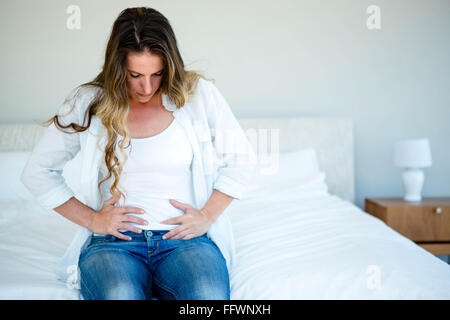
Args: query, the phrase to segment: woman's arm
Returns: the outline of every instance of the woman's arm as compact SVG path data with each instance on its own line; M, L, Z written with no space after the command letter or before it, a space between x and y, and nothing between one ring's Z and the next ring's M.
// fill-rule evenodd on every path
M66 183L62 175L63 169L67 162L74 158L80 149L80 133L66 133L57 128L53 122L45 129L43 135L34 148L21 174L21 181L36 199L40 206L48 210L52 210L74 197L74 193ZM62 125L67 125L73 122L74 123L80 124L80 99L76 99L77 93L74 89L58 111L59 120ZM63 129L63 130L72 132L73 128Z
M256 155L245 133L238 122L226 100L221 93L213 83L207 82L209 93L209 101L207 105L207 109L208 123L211 131L214 150L216 156L214 166L216 173L213 189L220 191L236 199L242 199L245 195L245 189L256 169L257 159Z
M57 207L54 210L69 220L79 225L87 228L91 228L93 216L96 212L81 202L75 197L71 197L68 201Z
M216 221L222 212L227 208L234 198L218 190L214 189L213 193L207 202L201 210L212 222Z
M36 199L40 206L46 209L55 211L74 223L87 228L96 233L105 234L110 234L125 240L129 238L116 230L120 228L139 233L139 228L130 226L124 222L133 222L139 224L145 224L145 220L124 213L144 213L133 207L114 207L114 197L106 200L101 210L97 212L75 198L74 192L67 184L62 174L64 168L67 162L74 158L81 148L80 141L80 133L67 133L58 129L52 122L34 149L21 175L21 181L26 186ZM69 96L59 110L58 114L60 123L65 126L71 123L81 125L86 108L93 97L93 91L79 91L75 89ZM73 128L63 130L72 132Z
M127 207L118 207L113 205L118 201L120 195L119 193L115 193L114 196L105 201L100 211L93 210L74 197L70 198L67 202L55 208L54 210L66 218L73 222L90 230L95 233L104 234L110 234L123 240L131 240L131 238L119 232L118 229L122 228L137 233L141 233L141 228L131 226L125 222L132 222L143 225L148 224L146 220L127 214L129 213L144 214L143 210L139 208L126 206Z

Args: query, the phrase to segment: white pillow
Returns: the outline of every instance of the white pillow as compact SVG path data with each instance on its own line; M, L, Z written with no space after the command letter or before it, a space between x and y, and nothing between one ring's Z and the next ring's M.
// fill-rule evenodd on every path
M264 197L272 195L276 193L295 192L301 192L315 189L314 190L322 193L326 193L328 189L325 180L325 173L320 170L315 149L311 148L306 148L291 152L285 152L263 157L258 157L257 169L250 183L246 188L244 196L246 198Z
M31 153L32 152L2 152L0 155L0 201L4 202L15 201L32 200L33 198L32 194L25 187L20 180L20 176L25 165Z
M34 196L29 191L23 184L20 179L23 169L31 154L30 150L21 152L4 152L0 153L0 201L4 202L23 201L34 200ZM74 191L75 195L80 194L81 189L80 185L81 159L80 153L78 153L75 158L68 162L63 169L63 175L69 187Z

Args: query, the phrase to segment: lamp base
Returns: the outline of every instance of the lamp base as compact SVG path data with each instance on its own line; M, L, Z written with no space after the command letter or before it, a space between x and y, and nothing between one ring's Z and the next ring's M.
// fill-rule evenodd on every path
M417 196L406 195L403 197L404 201L409 202L418 202L420 203L422 199L421 195Z
M402 177L404 193L404 200L408 202L420 202L422 199L421 193L424 181L424 175L423 170L415 168L408 168L403 171Z

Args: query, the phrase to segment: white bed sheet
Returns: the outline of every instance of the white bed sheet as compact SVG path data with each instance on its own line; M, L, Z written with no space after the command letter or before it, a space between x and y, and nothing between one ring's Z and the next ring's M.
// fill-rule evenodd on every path
M365 212L353 204L330 194L306 190L303 192L299 191L295 199L288 193L279 193L264 199L253 199L232 202L229 208L236 242L237 264L232 273L231 280L231 299L450 299L450 266L389 227L385 223Z
M78 226L56 213L50 213L41 208L32 200L20 202L1 202L0 216L0 299L16 299L20 300L31 299L67 300L80 299L79 290L70 289L63 283L57 280L57 265L75 233Z
M350 203L334 196L311 190L299 193L294 201L290 194L279 194L267 199L251 199L232 202L228 210L233 223L238 261L231 277L231 299L450 299L450 266ZM33 201L19 203L15 202L1 203L0 220L0 299L80 299L79 291L67 287L56 279L57 263L76 231L76 225L56 214L50 214L42 210Z

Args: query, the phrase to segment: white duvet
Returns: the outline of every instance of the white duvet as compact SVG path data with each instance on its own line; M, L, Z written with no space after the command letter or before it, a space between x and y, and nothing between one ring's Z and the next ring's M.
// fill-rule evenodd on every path
M21 202L2 202L0 213L0 299L79 299L79 291L70 289L63 283L57 280L57 265L66 248L75 234L77 226L57 213L49 213L40 208L35 202L29 200Z
M295 201L290 193L285 194L281 192L265 199L244 200L232 203L230 209L235 237L238 263L232 273L231 299L450 299L450 266L378 220L349 202L320 191L298 190Z
M289 192L285 193L281 190L270 197L235 201L227 209L233 222L238 262L231 275L231 299L450 299L450 266L386 226L385 224L348 202L319 190L297 188L295 200ZM79 292L58 281L56 277L57 263L76 230L76 226L59 215L45 212L31 201L2 203L0 218L0 299L80 299Z

